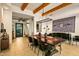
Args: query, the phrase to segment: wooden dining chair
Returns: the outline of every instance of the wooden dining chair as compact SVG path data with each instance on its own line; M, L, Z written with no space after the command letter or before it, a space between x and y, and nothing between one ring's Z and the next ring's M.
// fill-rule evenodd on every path
M28 37L28 42L29 40L28 46L33 49L33 41L32 37Z

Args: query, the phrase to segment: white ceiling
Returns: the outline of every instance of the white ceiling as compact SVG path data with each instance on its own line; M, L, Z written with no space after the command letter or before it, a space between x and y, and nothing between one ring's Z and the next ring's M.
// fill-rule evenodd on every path
M26 9L33 11L35 9L43 3L30 3Z
M20 7L22 3L12 3L12 5L14 5L18 7Z
M43 12L44 9L44 13L45 12L63 3L52 3L50 4L43 9L38 12L39 14L40 12L40 16ZM33 13L33 10L40 6L42 3L29 3L26 9L24 10L31 10ZM28 18L26 17L31 18L31 16L26 15L17 13L13 13L13 19L15 17L16 19L19 15L19 18ZM11 3L10 2L11 6L15 6L20 8L23 3ZM6 7L3 5L6 5L6 3L2 4L0 2L0 7L4 7L2 6ZM7 6L8 6L9 3L7 3Z
M29 10L33 11L33 10L42 4L43 3L29 3L26 9ZM12 5L19 7L21 7L22 3L12 3Z
M46 11L47 11L63 3L52 3L44 8L45 10Z
M51 3L51 4L47 6L43 9L38 12L41 14L57 6L63 3Z
M35 9L41 5L43 3L29 3L26 9L29 10L33 11ZM62 3L52 3L50 4L44 8L44 11L47 11L51 9L60 4ZM22 3L12 3L12 5L19 7L21 7Z
M33 17L25 14L18 13L16 12L12 12L12 19L15 20L28 20L32 18Z

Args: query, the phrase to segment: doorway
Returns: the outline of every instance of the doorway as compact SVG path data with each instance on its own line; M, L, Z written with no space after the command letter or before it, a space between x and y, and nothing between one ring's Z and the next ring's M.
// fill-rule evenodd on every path
M16 23L15 25L16 37L23 37L23 24L21 23Z

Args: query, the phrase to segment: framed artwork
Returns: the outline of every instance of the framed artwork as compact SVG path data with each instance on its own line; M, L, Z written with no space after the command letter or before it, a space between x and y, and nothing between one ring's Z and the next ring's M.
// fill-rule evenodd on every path
M74 33L75 31L75 16L72 17L64 18L56 20L53 21L53 31L56 32L61 32L59 33L66 32L70 32Z

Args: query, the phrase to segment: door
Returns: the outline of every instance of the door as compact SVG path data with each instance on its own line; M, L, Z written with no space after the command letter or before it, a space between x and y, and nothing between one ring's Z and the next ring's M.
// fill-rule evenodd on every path
M23 24L21 23L16 23L15 26L16 33L16 37L23 37Z

